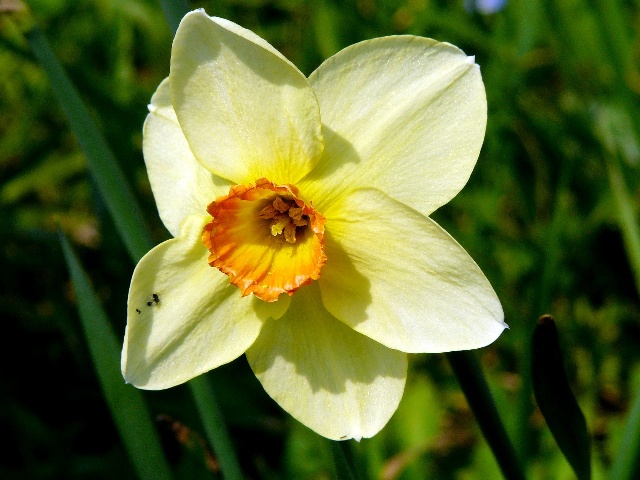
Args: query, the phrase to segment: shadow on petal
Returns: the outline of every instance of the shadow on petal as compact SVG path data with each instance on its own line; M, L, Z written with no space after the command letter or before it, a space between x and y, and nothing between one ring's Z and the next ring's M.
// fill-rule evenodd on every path
M279 382L293 385L302 382L313 392L325 391L337 394L348 391L350 385L371 385L381 378L404 379L406 374L405 354L387 347L355 331L332 316L323 305L318 286L314 283L301 289L294 294L290 307L282 318L266 322L257 340L247 351L247 356L254 372L260 380L275 375L281 378ZM291 388L291 394L296 395L295 389Z
M360 163L360 157L357 152L352 143L323 123L322 126L322 134L325 144L324 151L320 160L313 170L309 172L302 182L317 182L322 186L322 179L337 171L343 166L348 163ZM315 202L324 203L325 199L318 195L318 198L311 197ZM349 179L342 179L348 187Z
M122 360L123 373L127 381L141 388L152 389L167 388L184 382L198 375L237 358L254 342L267 316L280 316L287 303L262 306L258 310L252 298L242 298L238 288L230 284L227 276L207 264L208 252L199 240L203 220L187 221L185 236L162 243L147 254L136 267L129 294L128 321Z
M331 284L331 292L340 291L340 298L332 298L332 303L340 305L340 311L349 321L350 325L354 326L368 319L367 308L373 301L371 293L371 282L357 270L349 255L336 240L328 229L325 233L325 252L327 256L327 261L322 271L321 276L318 281L322 295L326 295L324 287Z
M407 354L390 349L353 330L329 314L322 305L318 284L314 283L297 291L287 312L280 320L267 320L257 340L246 352L251 367L267 392L279 405L297 419L323 436L337 440L371 437L385 425L399 404L404 389L407 367Z

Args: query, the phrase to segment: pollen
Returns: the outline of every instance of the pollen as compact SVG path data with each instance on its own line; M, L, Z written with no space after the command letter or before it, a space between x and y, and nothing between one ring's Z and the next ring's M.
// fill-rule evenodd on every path
M324 227L326 219L302 198L297 188L289 184L277 185L262 177L253 185L236 185L231 188L228 195L218 198L206 208L213 219L203 229L203 242L210 252L208 260L209 264L229 276L231 283L239 287L243 296L253 294L265 301L276 301L281 293L292 295L299 288L319 278L321 270L326 261L324 250Z

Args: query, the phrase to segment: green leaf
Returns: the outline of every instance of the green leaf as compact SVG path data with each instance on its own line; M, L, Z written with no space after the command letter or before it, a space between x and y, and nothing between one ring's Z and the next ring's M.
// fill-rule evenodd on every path
M635 207L635 202L626 184L620 164L620 162L614 152L606 160L607 169L611 191L615 204L619 227L622 233L625 248L634 277L638 293L640 294L640 226L637 220L637 215Z
M48 78L52 88L78 142L87 159L90 172L120 235L130 255L136 260L142 257L152 246L143 215L123 173L118 165L114 156L71 82L55 56L42 32L37 26L25 32L25 37Z
M555 321L550 315L544 315L539 320L532 339L532 378L534 394L539 407L560 449L580 480L591 478L590 438L584 416L570 388L568 379L564 368Z
M124 383L120 369L120 344L113 331L86 274L83 270L67 239L60 233L60 240L76 296L83 331L98 379L108 406L129 457L139 477L145 479L172 479L171 470L164 457L156 431L141 391Z
M193 379L188 383L206 432L207 437L213 448L214 452L218 459L223 476L227 480L242 480L243 476L231 442L221 413L217 404L213 389L205 373Z
M338 480L359 480L354 464L348 441L332 441L331 444L337 476Z
M640 388L637 388L631 410L627 419L622 438L615 460L611 469L611 473L609 478L619 480L628 480L637 479L640 474L640 457L638 453L640 450Z
M185 0L159 0L166 19L172 31L175 34L181 20L190 10L189 3Z

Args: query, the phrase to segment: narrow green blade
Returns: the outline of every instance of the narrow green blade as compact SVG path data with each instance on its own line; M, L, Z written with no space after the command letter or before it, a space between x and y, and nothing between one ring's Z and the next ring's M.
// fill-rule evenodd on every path
M349 451L349 447L346 441L332 441L331 444L337 476L338 480L359 480L356 469L354 468L352 459Z
M172 32L175 33L181 20L190 10L190 6L186 0L160 0L160 3L167 21Z
M193 379L188 383L206 432L207 437L220 463L221 471L225 480L242 480L243 476L232 444L221 413L219 409L213 389L209 382L206 374Z
M570 388L568 379L564 368L555 321L550 315L544 315L539 320L532 339L532 378L534 394L539 407L560 449L580 480L591 479L590 439L585 418Z
M640 450L640 387L636 391L632 407L627 419L621 442L614 461L609 478L619 480L631 480L639 478L640 474L640 456L638 453Z
M109 324L107 318L89 281L67 239L61 234L60 239L65 259L69 269L77 301L82 327L89 350L104 396L129 457L140 478L147 479L171 479L172 474L163 454L158 437L141 391L131 386L125 384L120 369L120 345Z
M114 156L71 82L55 56L42 32L37 26L25 33L25 37L37 59L47 75L55 95L70 124L72 130L81 148L87 159L90 172L119 233L132 257L139 260L152 246L143 215L124 175L118 165Z
M638 222L634 199L628 188L624 178L619 160L613 152L606 162L611 190L617 211L619 227L622 233L624 243L631 269L633 273L638 293L640 294L640 226Z

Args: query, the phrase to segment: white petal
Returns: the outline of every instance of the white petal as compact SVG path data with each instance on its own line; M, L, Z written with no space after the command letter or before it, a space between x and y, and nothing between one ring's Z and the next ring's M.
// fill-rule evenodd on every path
M206 215L207 205L220 196L227 194L230 186L229 182L209 172L196 161L183 134L170 101L169 82L167 77L159 86L152 98L149 107L150 112L145 121L143 132L143 150L147 171L160 216L165 226L174 237L179 236L181 223L188 215Z
M316 98L305 77L288 61L266 42L251 32L225 20L209 17L199 9L188 14L183 18L173 43L170 77L172 102L188 142L197 159L210 171L235 183L246 184L264 176L277 183L294 183L311 170L318 160L323 147L319 109Z
M402 396L406 377L407 361L404 353L389 349L355 332L331 316L323 307L316 283L297 290L286 314L278 320L266 322L258 339L247 351L247 357L254 372L270 396L295 418L321 435L336 440L370 437L382 429L396 409Z
M325 152L317 167L298 185L320 211L328 214L332 203L347 191L359 187L373 187L427 215L453 198L466 183L477 160L483 140L487 116L485 91L478 66L456 47L425 38L404 36L379 38L348 47L326 61L309 78L320 103L325 141Z
M130 287L128 303L128 319L121 362L124 379L138 388L161 389L177 385L240 356L253 342L258 335L264 321L273 311L276 316L281 314L279 305L269 306L254 297L241 297L238 288L229 284L228 277L207 264L208 252L200 240L202 230L207 218L191 216L184 223L180 237L162 243L145 255L135 269Z
M411 353L455 351L482 347L494 341L506 327L500 302L484 274L463 248L433 221L381 192L371 189L356 190L340 204L340 215L327 218L326 254L328 259L319 280L323 302L330 313L356 330L391 348Z

